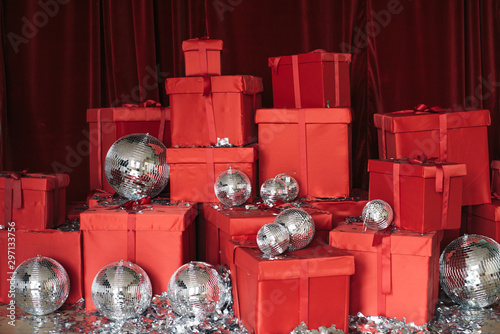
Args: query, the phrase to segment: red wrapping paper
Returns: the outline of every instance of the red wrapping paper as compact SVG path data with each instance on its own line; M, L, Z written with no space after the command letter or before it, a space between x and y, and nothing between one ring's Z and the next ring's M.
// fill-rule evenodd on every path
M347 253L324 244L316 239L306 249L285 253L277 259L270 260L262 258L262 252L253 244L253 248L241 247L229 241L227 248L227 255L231 262L230 268L233 285L233 296L235 313L247 330L256 334L265 333L290 333L302 320L311 328L334 324L340 329L348 333L349 287L350 276L354 274L354 258Z
M380 315L401 320L405 317L407 322L414 322L417 326L432 320L439 293L439 245L442 235L442 231L422 234L402 230L396 231L384 238L380 246L373 246L374 237L377 232L369 229L364 233L362 225L344 225L339 226L330 232L330 245L347 251L355 257L356 272L351 278L350 301L350 314L361 312L366 316L370 315L375 316Z
M94 277L107 264L124 259L135 263L145 270L151 281L154 294L160 294L167 290L169 278L179 267L195 258L195 233L193 221L197 213L196 207L192 205L173 206L153 204L151 210L145 208L142 213L127 213L126 210L112 209L102 206L97 206L84 212L80 216L83 241L84 287L87 312L95 310L91 295L91 288ZM135 215L134 228L130 226L129 215ZM134 262L130 256L136 257Z
M324 197L334 197L345 196L350 193L351 175L351 134L350 130L351 116L350 109L346 108L319 108L315 109L257 109L256 120L259 130L259 185L281 173L294 172L293 176L298 181L300 188L299 196Z
M65 220L66 190L70 180L68 174L49 174L27 173L23 174L19 179L14 178L10 176L11 172L0 172L0 225L6 225L8 220L16 222L16 229L35 230L42 230L54 227L63 224Z
M488 110L478 110L455 112L441 112L437 113L421 112L414 112L409 110L385 114L374 114L375 125L378 129L379 157L383 159L395 158L399 159L424 154L428 157L435 157L439 160L467 164L467 175L464 179L463 186L463 205L476 205L490 202L489 163L487 132L487 127L490 123L490 115Z
M273 99L275 108L314 108L337 107L348 107L351 105L350 98L350 92L349 69L351 58L351 54L329 53L319 50L308 53L291 56L273 57L269 59L268 64L272 71Z
M171 148L167 149L167 162L170 167L170 199L174 202L186 201L193 202L219 202L214 191L214 184L218 176L230 167L246 174L250 178L252 189L251 195L247 202L250 202L255 198L256 190L256 172L257 150L255 146L250 146L246 147L216 148Z
M228 138L230 143L236 146L242 146L254 142L256 138L256 128L254 122L255 109L261 106L261 93L263 89L261 78L245 75L236 75L234 76L196 77L178 78L167 78L165 84L167 94L169 94L172 116L171 120L172 146L188 147L193 146L208 146L216 144L218 138Z
M493 160L491 164L491 192L496 196L500 196L500 161Z
M472 234L477 234L486 236L491 238L495 240L500 243L500 199L492 199L491 203L475 206L472 207L472 213L471 218L467 225L467 233Z
M17 268L23 261L40 255L54 259L62 265L68 274L70 281L70 289L66 304L76 304L83 296L83 282L81 243L81 235L80 231L66 232L55 230L30 231L20 230L16 229L14 233L7 230L0 230L0 248L2 255L0 258L0 303L9 303L9 283L11 282L6 280L11 277L14 270L9 265L13 265ZM15 256L15 264L8 261L8 250L11 250ZM15 248L11 249L9 243L13 242L12 237L14 238Z
M221 75L221 52L223 48L223 41L221 40L202 38L194 38L182 42L182 49L184 53L185 67L185 75L188 76L217 75Z
M87 110L87 121L89 124L89 142L90 146L89 150L90 154L89 158L90 168L90 189L102 189L113 194L114 191L107 181L104 172L104 164L107 153L109 149L117 140L126 135L137 133L148 133L157 138L160 134L162 126L162 117L164 117L163 128L163 138L159 139L168 147L171 147L170 130L170 109L168 108L150 106L144 107L131 106L131 107L100 108Z

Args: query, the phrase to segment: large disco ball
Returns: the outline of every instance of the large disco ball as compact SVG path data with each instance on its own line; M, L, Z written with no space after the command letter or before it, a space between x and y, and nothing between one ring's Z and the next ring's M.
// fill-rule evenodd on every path
M125 136L119 139L110 147L105 160L105 173L107 180L113 189L120 195L130 200L137 200L147 196L154 197L158 195L166 186L169 180L169 166L166 161L166 148L164 144L154 137L147 134L138 133Z
M287 198L287 188L284 182L278 178L273 178L265 181L261 186L260 191L260 195L264 203L269 206L273 206L275 201L280 201L285 202Z
M259 230L257 234L257 243L260 250L267 256L271 257L279 255L285 252L288 248L290 244L290 237L288 231L286 227L280 224L274 223L269 223L262 226Z
M102 268L94 278L91 290L92 299L98 311L104 316L112 320L126 320L137 316L143 313L150 304L152 296L152 286L149 278L146 272L138 265L128 261L121 260L110 264Z
M215 194L219 201L226 206L232 207L241 205L247 201L251 194L251 184L250 180L246 174L236 169L229 168L229 169L221 173L216 180L214 187Z
M315 225L311 216L302 209L291 208L283 211L275 218L275 222L282 225L287 228L290 238L290 244L288 250L292 251L301 249L307 246L313 239L315 232Z
M62 265L55 260L47 257L38 256L29 259L21 263L13 273L11 284L14 284L15 304L27 313L35 315L46 315L60 308L64 303L69 295L70 283L69 277Z
M217 271L212 265L202 262L193 261L178 268L171 278L168 285L167 296L170 305L175 313L180 316L193 317L201 319L208 317L224 307L229 302L231 297L227 286Z
M440 257L440 280L441 286L448 296L455 302L461 305L475 308L486 307L495 303L500 299L500 244L488 237L477 235L464 235L451 242L444 250Z
M393 211L390 205L386 202L380 199L372 200L367 202L363 209L362 214L362 219L366 227L378 231L383 230L391 225L393 218Z
M296 179L289 175L285 174L280 174L276 177L278 178L285 183L287 195L285 201L286 202L290 202L294 200L298 195L299 191L299 185Z

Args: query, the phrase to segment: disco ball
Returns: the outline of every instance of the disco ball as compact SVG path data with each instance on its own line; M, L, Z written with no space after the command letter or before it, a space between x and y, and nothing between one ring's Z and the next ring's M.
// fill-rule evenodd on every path
M130 200L138 200L146 196L155 197L165 188L169 180L169 166L166 161L166 148L164 144L154 137L147 134L138 133L125 136L117 140L110 148L106 156L105 163L105 173L107 180L113 189L120 195Z
M257 243L259 248L265 255L270 257L279 255L285 252L288 248L290 244L290 237L287 228L280 224L274 223L269 223L262 226L259 230L257 234Z
M67 273L63 266L55 260L47 257L39 256L29 259L21 263L13 273L11 284L14 284L15 304L21 308L24 312L35 315L46 315L60 308L64 303L69 295L70 281Z
M229 302L231 297L228 287L214 267L206 263L193 261L182 266L171 276L168 286L167 295L170 305L175 313L180 316L194 317L202 319L208 317L224 307Z
M440 257L440 282L443 289L450 298L455 302L461 305L476 308L486 307L495 303L500 299L500 244L488 237L477 235L464 235L451 242L444 250Z
M275 218L275 222L282 225L287 228L290 238L290 243L288 249L290 251L298 250L307 246L313 239L315 232L315 225L311 216L303 210L294 208L290 208L283 211Z
M287 196L285 202L290 202L294 200L298 195L299 191L299 185L296 179L289 175L285 174L280 174L276 177L278 178L285 183L287 194Z
M371 229L377 231L383 230L389 226L390 226L393 220L393 211L390 205L386 202L382 200L377 199L367 202L363 209L362 214L362 219L366 227Z
M246 174L238 170L229 167L229 169L221 173L218 177L214 185L215 194L219 201L226 206L232 207L241 205L247 201L251 194L251 183Z
M94 278L91 290L92 299L98 311L104 316L112 320L126 320L137 316L143 313L150 304L152 296L152 286L149 278L146 272L138 265L128 261L121 260L110 264L101 269Z
M260 191L260 195L264 203L269 206L273 206L275 201L281 201L285 202L287 198L287 188L284 182L277 178L273 178L265 181L261 186Z

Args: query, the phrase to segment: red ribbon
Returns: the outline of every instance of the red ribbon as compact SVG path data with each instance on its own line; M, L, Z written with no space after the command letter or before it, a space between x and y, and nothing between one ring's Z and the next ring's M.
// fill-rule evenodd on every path
M377 299L377 303L378 315L386 316L386 296L392 293L392 274L391 251L391 241L390 236L392 232L389 228L384 230L376 232L373 237L372 246L377 248Z
M305 109L298 109L298 120L299 142L299 157L300 167L301 183L300 185L304 194L307 195L308 193L308 179L307 156L307 137L305 117Z
M129 201L121 205L120 207L125 209L128 214L127 219L127 260L133 263L137 262L136 261L136 213L142 209L144 205L150 204L151 200L149 196L148 196L136 201Z
M430 107L424 104L419 104L414 107L414 112L423 112L436 113L449 110L450 109L445 109L439 106L434 106Z
M12 221L12 211L13 207L17 209L22 209L22 190L21 177L26 176L27 170L25 170L18 172L10 172L5 179L4 198L4 214L5 224L6 224Z
M295 108L302 108L301 104L300 85L299 72L298 59L298 55L293 55L292 58L292 66L293 84L294 90Z
M205 110L207 119L208 133L209 137L210 145L215 145L217 142L216 128L215 119L215 114L213 104L213 100L211 90L211 77L206 74L203 78L204 87L203 92L203 96L205 104Z
M206 45L206 39L199 39L198 41L199 55L200 67L200 71L202 75L207 75L208 73L208 61Z
M122 104L122 107L139 107L143 108L150 107L161 107L161 104L158 102L154 100L148 99L150 100L147 100L137 104Z

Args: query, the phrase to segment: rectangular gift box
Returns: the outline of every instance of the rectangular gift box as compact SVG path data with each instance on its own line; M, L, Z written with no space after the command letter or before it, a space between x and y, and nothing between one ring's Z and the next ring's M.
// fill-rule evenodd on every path
M216 75L221 75L221 52L223 48L223 41L215 39L194 38L182 42L182 49L184 53L185 67L185 76L191 76Z
M52 174L47 174L16 172L5 172L0 171L0 225L4 226L9 222L14 221L16 225L16 229L35 230L42 230L54 227L64 223L65 219L66 193L66 189L69 184L69 175L56 173Z
M432 320L439 293L439 260L440 252L439 245L442 235L442 231L419 234L411 231L397 230L387 233L379 232L368 229L364 231L363 225L352 225L342 224L330 232L330 245L347 251L355 257L356 272L351 278L350 301L350 314L354 315L360 312L367 316L381 316L401 319L406 318L406 323L413 322L418 326Z
M351 112L349 108L311 108L309 109L258 109L256 115L256 123L258 123L259 167L259 185L281 173L296 173L291 175L298 181L300 188L299 197L309 196L314 197L333 197L346 196L350 193L351 175L351 134L350 130Z
M397 158L395 159L412 158L417 155L425 154L429 158L434 157L441 161L446 161L458 163L465 163L467 167L467 174L463 182L463 205L476 205L490 202L489 159L487 133L487 127L490 123L490 115L488 110L477 110L453 112L421 112L408 110L384 114L374 114L375 125L378 129L379 158L384 159Z
M351 55L342 53L330 53L322 51L318 52L313 51L309 53L287 56L269 58L268 63L272 70L273 99L275 108L314 108L337 107L348 107L351 105L350 98L350 89L349 68L351 60Z
M306 200L307 203L312 207L332 213L332 226L333 228L342 222L347 218L352 217L360 217L362 213L364 207L368 201L368 193L364 194L354 195L347 197L334 198L328 199L324 199Z
M498 197L500 194L500 161L494 160L491 164L491 192L497 195Z
M254 122L255 109L260 108L261 104L261 98L260 94L263 90L261 78L245 75L237 75L233 76L196 77L176 78L166 78L166 91L169 96L172 116L171 121L172 146L188 147L193 146L209 146L214 145L218 142L218 138L227 138L230 144L241 146L254 142L256 138L256 128Z
M230 242L227 247L227 255L231 262L230 268L233 285L233 296L235 313L247 330L253 333L289 333L299 324L304 321L310 329L334 324L338 329L348 332L349 292L350 278L354 273L354 258L346 252L334 248L314 240L307 248L291 252L287 252L274 259L266 259L258 248L245 245L241 246Z
M193 222L197 213L196 206L186 203L180 205L162 204L152 204L143 206L130 211L120 209L115 206L96 206L80 214L80 227L83 237L84 291L87 311L95 310L91 295L91 288L94 277L104 266L123 259L135 263L145 270L151 281L154 294L160 294L167 289L170 276L182 265L195 259L195 228Z
M368 170L370 174L369 187L369 200L380 199L385 201L393 208L395 225L400 228L422 233L446 229L459 229L461 224L462 182L466 172L466 164L442 163L411 163L401 160L368 160Z
M214 191L214 185L218 176L229 168L241 171L250 179L252 190L250 197L247 201L251 202L255 198L257 174L256 175L257 152L256 145L245 147L193 148L171 148L167 149L167 162L170 167L170 199L174 202L186 201L193 202L219 202Z
M489 203L472 207L472 213L467 225L467 233L472 234L476 234L486 236L491 238L495 240L500 243L500 199L495 198Z
M222 205L213 203L204 203L201 207L201 211L198 220L197 233L198 231L198 258L214 265L218 264L227 265L228 261L225 250L228 240L256 240L256 236L260 228L265 224L274 222L274 221L280 210L269 208L261 208L257 205L247 205L247 207L225 208ZM315 223L315 233L316 237L328 242L328 234L332 227L332 214L325 211L313 208L303 208L306 212L310 214Z

